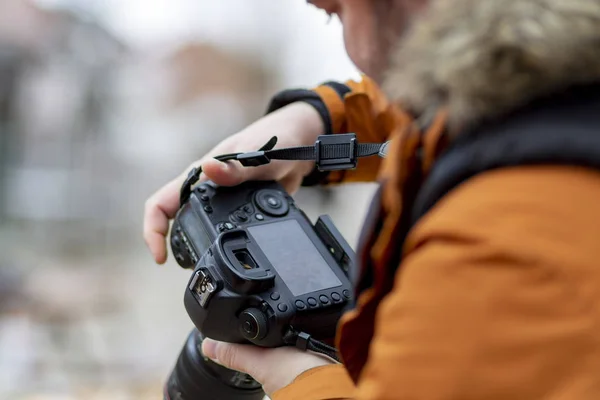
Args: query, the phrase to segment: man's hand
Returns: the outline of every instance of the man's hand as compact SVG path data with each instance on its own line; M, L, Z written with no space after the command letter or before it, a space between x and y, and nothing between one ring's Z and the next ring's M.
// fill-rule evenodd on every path
M328 358L291 347L283 347L271 349L262 348L251 345L243 345L218 342L205 337L202 346L202 353L215 362L227 368L249 374L257 381L262 384L266 394L270 396L275 392L292 383L299 375L308 370L318 367L333 364Z
M278 137L277 148L310 145L325 131L320 115L313 107L305 103L294 103L275 112L261 119L242 131L224 140L200 160L194 163L180 175L151 196L146 202L144 218L144 238L157 264L163 264L167 258L167 250L165 239L169 230L169 220L173 218L180 206L179 201L180 189L190 170L195 166L201 165L203 170L201 181L209 179L221 186L233 186L249 180L275 180L280 182L289 193L294 193L299 187L303 179L312 169L315 164L311 161L272 161L269 165L245 168L236 162L223 163L213 160L215 156L228 153L255 151L266 143L273 135Z

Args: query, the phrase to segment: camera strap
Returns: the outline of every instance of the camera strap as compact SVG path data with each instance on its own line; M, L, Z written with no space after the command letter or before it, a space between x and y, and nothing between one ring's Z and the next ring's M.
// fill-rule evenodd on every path
M310 351L327 356L335 361L340 362L340 360L336 348L314 339L309 334L302 332L297 332L290 328L284 338L284 342L288 345L293 346L303 351Z
M327 171L344 170L356 168L359 158L377 155L385 159L389 142L383 143L359 143L354 133L326 135L319 136L314 146L303 146L278 149L273 149L277 143L277 137L273 137L257 151L245 153L234 153L226 154L215 157L216 160L223 162L237 160L245 167L255 167L268 164L272 160L282 160L315 161L317 168L321 171ZM180 204L186 203L190 196L193 185L197 183L202 172L201 167L195 167L190 172L181 189L180 196Z

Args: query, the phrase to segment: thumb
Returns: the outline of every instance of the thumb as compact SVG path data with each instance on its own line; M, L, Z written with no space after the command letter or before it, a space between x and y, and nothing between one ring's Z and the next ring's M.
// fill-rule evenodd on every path
M202 163L202 170L205 177L220 186L235 186L247 181L254 180L279 180L289 168L283 161L274 161L268 164L255 167L245 167L237 161L225 162L221 162L213 158Z
M262 384L265 392L269 395L293 382L302 373L310 369L331 364L331 361L323 357L291 347L267 348L262 348L252 345L244 345L219 342L205 338L202 345L202 351L205 356L224 367L246 373Z
M263 357L265 350L255 346L235 344L215 341L205 337L202 344L202 354L215 362L227 368L252 375L258 381L261 374L259 370L261 363L260 361Z
M247 170L238 163L236 162L221 162L214 159L210 159L202 164L202 170L208 179L221 186L233 186L243 183L247 178Z

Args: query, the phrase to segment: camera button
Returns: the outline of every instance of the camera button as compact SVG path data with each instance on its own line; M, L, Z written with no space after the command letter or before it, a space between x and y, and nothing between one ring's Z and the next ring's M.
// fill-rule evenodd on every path
M256 214L255 218L260 221L263 221L264 220L264 216L261 214Z
M242 312L240 316L240 326L243 336L248 340L261 340L268 334L268 323L266 317L260 310L253 308L249 308Z
M321 295L319 298L320 302L323 304L329 304L330 301L328 297L324 295Z
M278 217L286 215L289 211L289 205L286 201L286 199L282 193L278 191L270 189L265 189L256 193L255 198L256 204L261 211L266 214L273 216Z
M334 302L338 302L341 301L341 296L337 292L333 292L331 295L331 297Z
M246 213L250 213L252 212L252 208L249 206L247 205L243 207L243 209Z
M351 298L350 297L350 292L349 290L345 290L342 292L344 297L347 299Z
M205 194L204 194L200 196L200 199L205 202L207 202L209 200L209 196L208 196Z
M203 185L199 187L198 190L201 193L205 193L207 190L206 186Z
M280 312L286 312L288 310L288 306L285 304L282 303L278 305L277 308Z
M280 294L277 292L273 292L270 296L271 299L275 301L279 300L280 298Z
M220 223L217 225L217 229L219 232L223 232L225 231L234 229L235 227L232 223L228 222L224 223Z
M317 300L311 297L307 299L307 301L308 305L312 307L316 307L318 305Z
M295 303L296 308L300 310L302 310L306 308L306 305L301 300L297 300Z
M204 210L207 213L211 213L213 212L213 208L210 206L206 206L205 205Z
M266 201L268 205L274 208L277 208L281 207L281 201L274 197L270 196L266 198Z
M234 213L234 217L238 220L242 222L244 222L248 221L248 217L244 212L240 211L237 211Z

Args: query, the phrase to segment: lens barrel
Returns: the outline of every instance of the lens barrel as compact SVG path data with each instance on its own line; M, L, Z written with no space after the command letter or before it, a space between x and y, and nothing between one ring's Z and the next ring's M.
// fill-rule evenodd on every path
M249 375L225 368L204 357L201 350L203 335L195 328L190 334L180 354L176 364L165 386L164 393L164 400L262 400L265 395L260 384L253 379Z

